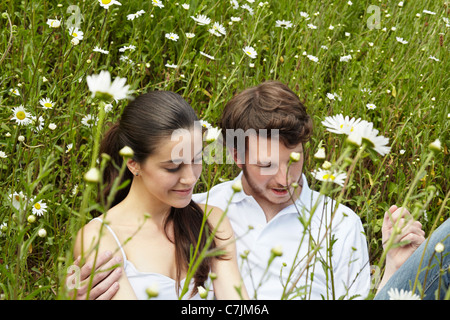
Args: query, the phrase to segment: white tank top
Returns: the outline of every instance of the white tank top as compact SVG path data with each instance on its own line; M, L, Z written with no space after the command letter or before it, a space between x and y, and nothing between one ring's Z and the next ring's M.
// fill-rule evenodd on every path
M126 255L118 238L110 226L104 224L111 233L116 241L123 255L123 259L124 271L136 295L139 300L147 300L148 296L146 292L147 287L156 286L159 295L151 300L175 300L179 298L178 289L175 280L167 276L158 273L146 272L142 272L138 271L131 261L127 260ZM196 300L201 299L198 293L191 298L189 298L194 283L190 283L189 290L183 297L183 299L192 299ZM185 282L185 278L180 283L181 287L183 287ZM99 218L95 218L92 220L97 220L103 223L103 221Z

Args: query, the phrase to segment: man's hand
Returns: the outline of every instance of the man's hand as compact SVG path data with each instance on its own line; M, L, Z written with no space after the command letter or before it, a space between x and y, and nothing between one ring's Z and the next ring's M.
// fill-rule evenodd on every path
M394 272L402 265L421 244L425 239L425 233L422 229L422 226L420 222L415 220L406 208L399 208L393 204L385 214L382 229L382 236L383 248L386 249L386 245L394 231L395 231L393 244L405 241L409 242L404 245L391 248L388 250L386 258L386 268Z
M121 259L113 256L111 252L107 251L98 255L94 275L88 297L88 288L90 280L89 278L91 274L93 266L93 261L89 261L82 266L80 269L79 265L80 261L80 256L75 260L73 266L79 267L79 272L74 272L66 276L66 287L76 289L76 296L74 296L75 290L71 290L69 293L72 299L81 300L86 300L87 298L91 300L110 300L115 295L119 288L118 281L122 272L122 268L116 267L121 261ZM75 288L73 287L77 285L77 283L80 285ZM75 279L75 277L79 277L79 279Z

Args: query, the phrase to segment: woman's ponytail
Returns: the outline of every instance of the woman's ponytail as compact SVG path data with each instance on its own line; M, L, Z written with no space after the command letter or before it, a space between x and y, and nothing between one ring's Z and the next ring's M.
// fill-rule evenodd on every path
M123 140L121 138L119 123L116 123L108 130L104 137L100 146L100 154L104 153L110 156L111 159L106 166L103 173L103 180L106 186L102 191L100 195L105 202L111 191L112 186L119 173L117 167L120 168L123 163L123 159L119 152L124 146ZM128 194L131 184L129 184L124 188L118 190L111 205L113 207L124 199ZM129 170L126 170L119 184L120 185L127 180L132 180L133 176Z

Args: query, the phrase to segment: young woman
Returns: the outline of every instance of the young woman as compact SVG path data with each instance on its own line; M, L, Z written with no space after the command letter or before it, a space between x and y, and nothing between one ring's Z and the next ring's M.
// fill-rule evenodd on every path
M208 236L214 228L218 229L211 247L226 251L224 255L212 257L203 260L197 270L189 286L190 290L183 298L199 298L198 286L206 287L209 274L213 271L217 276L212 285L216 299L241 299L235 287L242 287L242 298L248 297L242 283L236 260L236 254L232 228L227 218L220 222L223 212L217 208L200 206L193 202L191 198L194 186L201 173L202 145L194 142L202 140L201 131L194 130L194 124L198 119L192 107L178 94L167 91L155 91L141 95L126 106L119 122L111 127L102 142L101 152L110 155L116 166L110 163L104 172L104 179L108 184L104 195L105 199L110 191L112 183L119 173L117 168L122 165L123 159L118 152L126 145L134 151L134 156L126 161L127 169L123 181L130 179L132 184L117 193L111 207L107 213L93 219L78 232L74 253L75 257L83 254L91 261L94 255L92 248L99 241L99 253L109 251L121 258L123 271L119 283L120 288L113 299L148 299L146 289L150 287L157 288L159 299L178 299L186 277L191 253L191 246L195 249L200 235L200 250L204 247ZM174 132L182 129L188 133L188 138L172 141L171 137ZM202 229L202 223L205 213L207 217L207 227ZM178 147L183 143L183 149Z

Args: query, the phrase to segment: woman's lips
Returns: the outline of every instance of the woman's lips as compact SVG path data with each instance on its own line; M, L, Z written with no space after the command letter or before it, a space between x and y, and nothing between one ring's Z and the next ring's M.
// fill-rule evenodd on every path
M190 189L177 189L172 191L179 195L183 196L187 196L188 195L192 192L192 188L188 188Z

